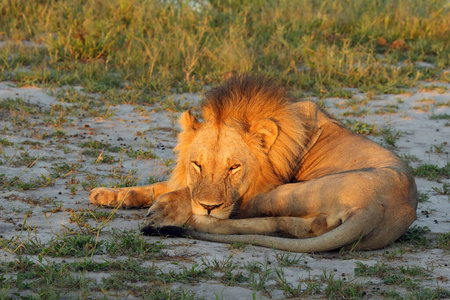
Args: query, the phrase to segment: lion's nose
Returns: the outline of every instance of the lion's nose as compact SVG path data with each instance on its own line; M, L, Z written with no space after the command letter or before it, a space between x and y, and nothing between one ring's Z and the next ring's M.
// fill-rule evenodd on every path
M207 211L209 216L210 215L211 211L216 208L220 207L222 204L223 203L216 205L208 205L200 203L202 207L204 207Z

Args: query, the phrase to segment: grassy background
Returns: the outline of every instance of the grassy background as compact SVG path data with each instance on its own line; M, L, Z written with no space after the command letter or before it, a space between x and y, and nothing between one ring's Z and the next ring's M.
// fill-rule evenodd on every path
M252 72L268 74L279 77L289 85L309 91L316 95L331 95L346 96L345 87L356 87L365 92L394 93L414 84L415 80L437 79L450 82L450 72L442 71L450 65L450 7L447 0L424 1L420 0L335 0L331 1L303 0L294 1L234 0L189 1L151 0L111 0L107 1L87 0L0 0L0 40L7 41L0 49L0 80L14 80L21 84L50 85L81 84L89 91L105 92L110 89L123 88L139 91L195 91L205 84L215 83L231 72ZM414 64L419 61L432 63L428 68L420 68ZM31 44L16 42L31 41Z

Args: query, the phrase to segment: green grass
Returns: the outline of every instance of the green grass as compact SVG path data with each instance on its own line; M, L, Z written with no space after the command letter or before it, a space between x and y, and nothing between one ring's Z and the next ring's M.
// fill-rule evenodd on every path
M418 168L413 168L413 172L415 176L422 177L424 177L430 180L438 180L443 178L450 177L450 162L445 165L446 166L440 167L434 164L423 164L417 167Z
M75 292L79 298L105 298L98 292L102 291L106 294L118 292L128 291L135 296L153 299L194 299L192 293L180 288L171 290L163 283L164 274L153 266L146 267L131 259L120 261L113 261L95 262L90 259L70 263L45 261L41 256L38 261L33 261L26 257L19 257L15 262L7 263L0 266L0 270L10 276L1 276L2 288L0 293L5 292L4 288L15 289L33 292L36 297L44 299L57 299L69 292ZM108 272L111 276L101 277L100 283L88 276L95 272ZM150 283L144 286L138 285L140 281ZM23 298L24 294L17 294Z
M382 115L385 114L389 114L396 113L399 109L398 105L394 105L390 104L386 106L385 106L374 111L374 114Z
M422 227L415 225L414 225L409 228L407 232L396 241L396 243L411 245L421 246L425 247L430 245L429 243L430 241L426 238L425 234L430 232L430 229L427 227Z
M386 144L387 146L394 147L397 140L401 137L402 133L402 132L399 131L390 127L386 127L381 130L381 134L383 138L383 140Z
M450 233L443 233L439 235L437 241L437 245L438 247L447 251L450 251Z
M370 276L384 278L389 274L398 273L407 275L412 276L427 276L428 273L423 269L417 266L410 266L402 267L404 266L396 267L392 267L384 264L384 263L380 264L378 263L373 266L369 266L364 264L360 262L355 262L357 266L355 269L355 276Z
M424 192L422 192L418 191L418 202L421 203L429 201L430 196L429 195L428 193Z
M357 283L353 282L346 282L339 278L335 279L335 275L332 271L327 275L325 270L321 276L322 281L327 285L324 291L325 295L330 299L358 299L362 298L363 294L363 286Z
M99 152L103 149L116 153L120 152L123 149L120 147L114 147L110 144L106 142L96 141L97 140L92 140L90 141L84 142L80 144L80 147L83 148L87 148L97 150L97 152Z
M440 188L432 187L433 191L437 193L439 195L450 195L450 184L444 183L442 187L443 188Z
M346 127L355 132L365 135L379 135L380 131L379 130L375 124L370 124L360 121L345 119L345 123L344 123Z
M450 120L450 114L434 114L430 116L430 119L433 120Z
M410 164L412 162L418 162L420 161L418 157L414 155L409 153L404 153L406 154L402 154L398 155L402 158L402 160L408 164Z
M360 277L364 276L377 277L381 279L384 284L389 285L399 285L407 289L416 293L419 293L422 288L420 284L422 280L430 277L429 273L424 269L420 267L416 266L406 266L394 267L386 265L383 263L378 263L374 266L370 266L366 265L361 262L355 262L357 266L354 271L355 271L355 276Z
M449 81L449 74L440 72L450 63L450 11L444 8L447 0L426 1L406 0L321 1L301 0L294 6L289 0L275 1L245 0L209 1L194 8L185 1L136 0L132 1L56 1L49 4L45 1L7 0L0 3L0 33L10 43L0 49L0 80L13 80L23 85L68 85L81 84L88 91L110 92L113 88L122 88L129 99L141 98L145 91L165 91L173 87L181 91L193 91L217 81L227 72L256 72L274 75L295 86L308 89L317 95L332 95L349 98L352 94L342 88L353 87L379 93L398 93L418 80L433 78ZM416 69L413 64L418 61L431 62L436 67ZM15 41L31 41L36 46L25 46ZM152 103L154 97L144 99Z
M130 257L153 259L163 256L162 250L163 246L159 242L151 243L145 240L145 238L135 231L129 232L123 232L113 231L110 238L100 240L97 234L104 226L101 224L96 227L92 227L87 229L84 228L76 233L55 236L46 242L41 242L39 238L31 237L24 239L19 236L7 240L0 237L0 245L1 249L13 251L14 253L24 255L34 255L52 257L90 257L93 255L107 254L113 257L126 254ZM89 225L79 222L78 224L89 228ZM70 221L75 223L74 217L72 216Z

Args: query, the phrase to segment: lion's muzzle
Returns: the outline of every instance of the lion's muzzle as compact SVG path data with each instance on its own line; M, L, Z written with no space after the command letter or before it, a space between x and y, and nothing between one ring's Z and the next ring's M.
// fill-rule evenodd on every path
M222 206L223 203L216 205L207 205L200 202L198 203L207 210L208 215L210 215L212 210L221 206Z
M223 185L217 184L212 184L209 182L202 181L193 187L192 194L192 210L195 215L207 215L219 218L228 218L229 214L228 209L226 213L223 209L227 206L226 189Z

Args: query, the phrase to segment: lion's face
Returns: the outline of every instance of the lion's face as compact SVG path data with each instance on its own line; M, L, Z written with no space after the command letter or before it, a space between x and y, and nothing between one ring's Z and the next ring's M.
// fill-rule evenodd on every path
M193 215L210 215L216 218L225 219L229 217L235 207L236 202L248 191L257 170L255 167L257 160L244 139L242 133L237 129L223 126L219 129L213 125L204 124L198 131L192 141L186 161L186 169L187 183L191 193Z

